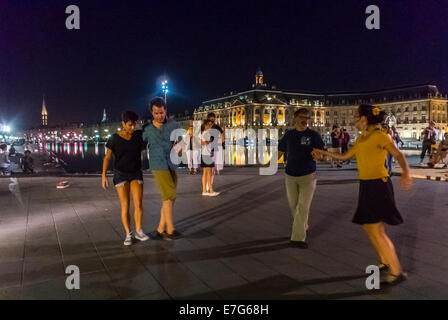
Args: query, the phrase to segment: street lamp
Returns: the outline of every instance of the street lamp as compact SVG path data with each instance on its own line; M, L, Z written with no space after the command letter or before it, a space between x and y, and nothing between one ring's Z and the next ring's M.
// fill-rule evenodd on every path
M164 99L166 105L167 100L166 102L166 98L168 91L167 79L166 81L165 79L162 83L162 92L164 95Z

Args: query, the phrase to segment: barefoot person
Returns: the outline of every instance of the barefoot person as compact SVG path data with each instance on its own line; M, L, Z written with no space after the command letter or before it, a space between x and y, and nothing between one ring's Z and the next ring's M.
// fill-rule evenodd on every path
M278 147L280 159L284 153L287 153L287 161L285 173L285 181L287 197L293 218L293 222L291 238L291 245L300 248L307 248L306 237L306 232L308 228L308 218L309 210L313 197L316 186L316 163L312 156L313 148L323 149L324 144L320 135L316 132L308 128L308 122L310 119L310 114L309 110L305 108L301 108L294 113L294 117L295 129L287 131L280 141Z
M212 129L213 123L210 119L205 120L203 125L203 129L200 135L200 142L202 147L201 154L201 167L203 168L202 185L202 196L215 196L219 195L219 192L214 192L213 188L212 177L212 171L215 165L214 161L213 152L211 145L211 138L210 129Z
M149 108L152 113L153 119L144 129L143 134L143 140L148 143L149 155L149 166L153 174L154 180L162 200L161 216L158 228L150 233L150 237L155 240L173 240L178 238L182 235L174 228L173 217L173 206L176 199L177 191L177 179L176 168L170 158L170 152L173 147L173 143L170 139L171 132L179 127L178 123L173 120L167 121L166 105L162 98L158 97L150 101Z
M122 223L126 233L124 245L128 246L132 244L133 235L130 229L130 219L129 210L130 194L132 194L134 209L135 230L136 228L135 238L141 241L145 241L150 238L142 231L141 224L143 210L142 207L143 183L143 177L141 167L141 154L143 147L142 134L141 130L135 131L136 123L139 117L133 111L127 111L122 114L122 128L118 133L114 133L109 139L106 144L107 151L103 162L102 179L102 185L105 190L108 186L108 181L106 177L106 173L112 153L114 157L114 171L113 182L118 194L121 205L121 213Z
M360 105L355 116L355 127L362 132L351 149L345 154L337 154L315 149L312 154L317 158L327 155L339 160L346 160L354 156L356 157L360 182L358 206L352 222L362 225L379 256L381 260L380 270L389 271L383 284L395 285L405 280L406 276L403 272L393 244L385 232L385 224L396 225L403 223L403 219L396 207L392 183L384 164L388 152L397 159L402 169L401 184L403 189L409 189L412 185L412 180L409 173L408 165L404 156L398 149L386 133L382 132L378 125L383 122L386 113L379 108L369 105Z

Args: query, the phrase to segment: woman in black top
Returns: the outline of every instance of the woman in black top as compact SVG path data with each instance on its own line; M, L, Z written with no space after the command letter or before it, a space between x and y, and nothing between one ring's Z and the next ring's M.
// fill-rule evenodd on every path
M108 182L106 177L106 173L111 155L114 154L114 171L113 182L118 194L121 205L121 216L123 225L126 232L126 238L123 245L131 245L133 236L129 226L130 225L129 206L130 194L131 192L134 204L134 215L136 231L135 238L141 241L147 241L149 238L141 229L143 185L143 177L141 167L141 152L144 147L141 130L135 131L136 123L138 119L138 115L131 111L127 111L122 114L122 128L119 132L112 135L107 142L106 146L107 150L103 163L102 180L102 185L105 190L108 186Z

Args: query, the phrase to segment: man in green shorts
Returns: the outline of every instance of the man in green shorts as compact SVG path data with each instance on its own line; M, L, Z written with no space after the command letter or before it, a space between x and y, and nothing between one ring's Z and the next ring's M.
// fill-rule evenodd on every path
M153 174L154 180L162 199L161 217L158 229L149 234L152 239L157 240L173 240L178 238L182 235L174 228L172 212L177 190L177 178L176 169L170 158L170 153L174 143L170 139L171 132L179 127L178 123L174 121L167 121L166 116L166 105L162 98L157 97L150 101L149 107L153 117L152 121L144 127L143 136L143 140L148 143L149 155L149 166Z

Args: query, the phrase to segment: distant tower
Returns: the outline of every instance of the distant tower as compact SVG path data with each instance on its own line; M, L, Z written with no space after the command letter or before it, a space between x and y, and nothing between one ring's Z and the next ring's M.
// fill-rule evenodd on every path
M263 86L263 74L260 68L259 68L255 76L255 81L256 79L255 84L257 86Z
M43 96L42 110L41 114L42 118L42 126L46 126L48 125L47 118L47 111L44 98Z
M103 114L102 122L108 121L107 120L107 116L106 109L104 109Z

